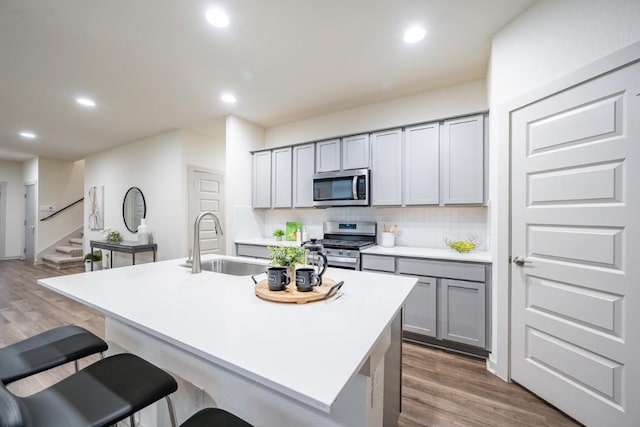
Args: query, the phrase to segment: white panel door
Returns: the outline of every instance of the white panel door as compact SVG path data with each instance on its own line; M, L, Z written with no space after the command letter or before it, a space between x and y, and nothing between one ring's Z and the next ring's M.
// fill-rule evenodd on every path
M188 195L189 201L189 219L188 217L189 248L193 248L193 229L195 220L200 213L206 211L211 211L217 216L220 222L223 232L227 232L226 227L224 203L224 178L223 174L209 171L197 170L189 170L190 187ZM201 254L225 254L225 235L219 236L215 234L215 222L208 216L202 219L200 226L200 249Z
M35 245L36 223L36 184L25 185L25 207L24 234L25 238L23 251L25 260L35 262Z
M587 426L640 426L640 260L638 246L640 237L640 63L635 63L550 96L511 112L512 176L512 256L512 295L511 354L512 378Z

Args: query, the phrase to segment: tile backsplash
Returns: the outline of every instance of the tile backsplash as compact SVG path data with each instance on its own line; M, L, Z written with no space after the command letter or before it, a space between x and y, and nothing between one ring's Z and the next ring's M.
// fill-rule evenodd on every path
M444 239L448 238L452 240L465 240L474 236L479 243L478 250L490 250L489 233L488 207L413 207L395 208L351 207L346 208L310 209L287 209L255 210L255 214L260 216L264 224L264 233L262 237L270 237L275 229L279 228L284 229L286 221L301 221L310 238L322 238L322 224L326 221L370 221L378 223L378 240L379 242L383 223L389 227L395 223L398 227L396 234L396 245L403 246L441 248L446 247Z

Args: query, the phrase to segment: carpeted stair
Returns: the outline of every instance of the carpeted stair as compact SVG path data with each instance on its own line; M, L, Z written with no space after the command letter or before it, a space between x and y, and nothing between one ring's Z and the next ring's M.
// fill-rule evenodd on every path
M56 253L54 254L46 255L42 257L44 264L59 270L84 266L83 245L83 238L73 238L69 240L69 246L64 246L56 247Z

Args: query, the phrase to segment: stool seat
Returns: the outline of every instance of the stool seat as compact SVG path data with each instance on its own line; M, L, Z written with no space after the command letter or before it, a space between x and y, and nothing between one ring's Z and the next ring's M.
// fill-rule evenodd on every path
M214 427L218 426L223 427L253 427L253 426L240 418L226 411L219 408L206 408L199 411L182 424L180 427Z
M107 343L87 330L77 326L70 325L58 327L28 338L0 349L0 382L7 384L38 373L90 355L106 351L108 347Z
M118 354L96 362L74 374L43 390L27 397L18 397L9 392L4 386L0 385L0 414L4 413L11 416L8 422L4 423L0 415L0 427L21 427L36 426L59 427L94 427L111 425L131 415L177 390L177 383L168 373L152 364L132 354Z

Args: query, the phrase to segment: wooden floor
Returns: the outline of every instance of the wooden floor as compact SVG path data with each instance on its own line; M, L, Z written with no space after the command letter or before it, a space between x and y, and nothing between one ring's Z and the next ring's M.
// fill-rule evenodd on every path
M517 384L505 382L485 370L485 361L421 346L405 343L403 347L403 385L402 412L399 423L401 427L430 426L573 426L580 425ZM78 324L101 336L104 329L104 317L97 312L37 285L36 279L64 274L45 266L34 266L24 261L0 261L0 347L56 326L66 324ZM10 390L19 395L26 395L39 390L72 373L73 365L69 364L9 385ZM80 366L95 361L97 356L83 361ZM71 270L66 273L75 273L82 270Z

